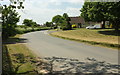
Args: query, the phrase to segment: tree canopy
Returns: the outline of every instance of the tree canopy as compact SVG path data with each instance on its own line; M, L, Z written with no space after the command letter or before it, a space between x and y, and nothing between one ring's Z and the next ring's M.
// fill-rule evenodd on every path
M15 28L17 24L18 21L19 23L19 19L20 17L14 8L11 7L13 6L8 6L4 5L2 12L2 34L3 38L8 38L10 36L15 35Z
M61 29L66 30L71 29L71 27L69 23L69 17L66 12L65 14L64 12L63 16L59 15L57 15L52 18L52 22L56 24L57 26L61 26Z
M51 22L46 22L45 26L46 25L48 27L52 27L53 25L53 23Z
M2 5L0 4L1 5L0 8L0 12L2 15L2 38L5 39L9 37L10 36L12 36L16 34L17 21L18 23L19 21L20 16L19 16L18 12L16 12L17 7L19 9L23 9L24 8L23 3L24 0L10 0L10 4L8 5Z
M70 19L67 13L64 13L63 16L66 22L66 28L70 30L71 28L72 30L72 27L70 23L69 24Z
M86 21L90 21L99 22L103 21L103 27L104 29L104 25L105 21L109 21L114 25L115 29L118 29L119 27L120 22L119 24L120 21L119 10L120 12L119 8L120 10L120 2L85 2L81 10L80 11L82 12L81 15L85 20Z
M57 15L52 18L52 22L58 25L60 25L60 22L61 24L64 19L61 15Z
M33 26L31 25L32 21L33 20L25 19L24 19L23 22L23 24L29 27Z
M33 28L37 26L37 23L32 20L28 19L24 19L23 22L24 25L28 27L32 27L33 31L35 29Z

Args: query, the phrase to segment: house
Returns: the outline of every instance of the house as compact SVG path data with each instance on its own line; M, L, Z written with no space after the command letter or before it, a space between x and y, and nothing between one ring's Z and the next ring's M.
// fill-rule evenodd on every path
M69 22L72 26L73 24L77 25L78 28L81 28L83 24L84 26L85 23L84 18L80 17L69 17Z
M72 26L73 24L77 25L77 28L85 27L84 28L90 25L101 24L101 22L96 22L88 21L90 22L85 22L84 18L80 17L69 17L69 22Z

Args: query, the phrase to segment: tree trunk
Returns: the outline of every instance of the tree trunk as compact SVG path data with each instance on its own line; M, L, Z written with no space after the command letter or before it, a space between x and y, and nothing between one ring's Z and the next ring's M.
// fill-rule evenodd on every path
M115 32L116 31L118 31L119 30L118 23L114 23Z
M78 23L78 28L82 28L82 27L81 23Z
M32 25L32 29L34 32L34 27Z
M115 30L116 31L120 30L116 27Z
M68 26L67 24L69 30L73 29L72 28L71 24L70 24L68 20L67 22Z
M112 22L112 23L115 30L116 31L120 30L119 29L119 21L116 21Z
M103 28L101 29L105 29L105 21L104 20L101 27Z

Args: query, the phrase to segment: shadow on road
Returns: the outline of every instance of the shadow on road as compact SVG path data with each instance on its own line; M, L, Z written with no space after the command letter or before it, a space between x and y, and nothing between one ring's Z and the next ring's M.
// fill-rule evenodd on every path
M6 43L6 41L2 42L5 44L11 44L22 43L26 43L28 40L24 38L9 38Z
M16 66L14 70L13 71L13 66L11 61L9 53L6 47L4 45L3 56L3 74L1 75L43 75L41 74L50 75L118 75L118 69L120 69L120 65L116 64L113 64L107 63L104 61L99 61L93 58L86 58L86 61L79 61L78 59L74 59L59 57L47 57L43 58L37 57L33 58L29 57L26 57L22 54L14 54L13 57L14 55L17 61L14 61L14 63L18 63L19 65ZM29 62L36 68L32 71L29 71L21 73L17 73L18 70L21 65L27 63L25 62ZM27 39L23 38L9 38L9 41L4 43L8 44L25 43L27 42Z
M102 61L97 61L97 60L93 58L91 59L92 58L87 58L86 61L83 62L78 60L79 59L71 59L67 58L55 57L49 58L51 57L47 57L42 59L41 58L37 58L37 61L32 61L32 63L34 63L36 67L36 71L39 71L37 72L41 74L42 73L43 73L47 75L62 75L60 74L65 75L117 75L118 73L118 69L120 69L120 65L107 63L103 61L101 62ZM40 60L44 60L44 62L38 61Z
M6 75L7 72L7 75L12 75L10 74L15 75L117 75L118 73L118 69L120 69L120 65L107 63L104 61L97 61L96 59L92 58L86 58L86 61L80 61L77 59L73 59L58 57L48 57L42 58L38 57L32 58L34 57L24 57L23 54L16 54L12 55L15 56L17 60L18 61L13 61L17 63L22 63L16 67L14 71L13 72L12 64L10 60L9 55L6 55L8 56L4 59L8 59L6 60L8 61L4 60L5 62L4 62L5 64L2 66L4 66L3 68L3 72L6 73L2 75ZM33 65L34 66L34 70L33 71L29 71L21 73L17 73L17 72L19 68L22 64L27 63L25 62L30 62L32 66ZM5 61L6 62L7 62L6 64Z

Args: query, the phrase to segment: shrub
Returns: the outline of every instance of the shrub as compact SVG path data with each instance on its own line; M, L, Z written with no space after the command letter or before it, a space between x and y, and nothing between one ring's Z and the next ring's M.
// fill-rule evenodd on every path
M55 29L57 29L57 26L52 27Z
M63 30L67 30L69 29L65 26L62 26L61 29Z

